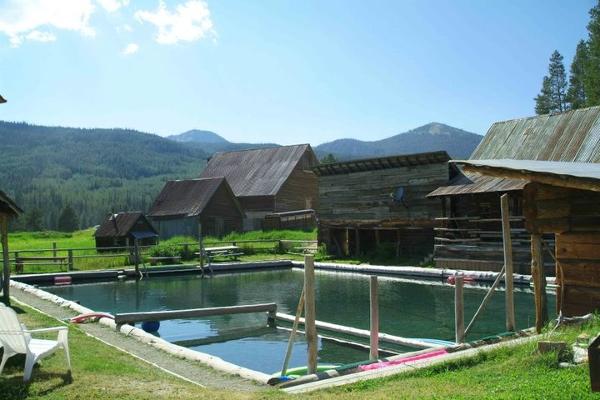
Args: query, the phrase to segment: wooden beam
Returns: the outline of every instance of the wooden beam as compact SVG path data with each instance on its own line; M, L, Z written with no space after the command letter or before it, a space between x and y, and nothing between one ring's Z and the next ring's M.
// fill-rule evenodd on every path
M119 325L147 321L155 321L190 318L198 318L210 316L252 313L263 312L267 312L271 314L275 314L277 309L276 303L264 303L258 304L233 306L189 309L147 312L121 313L115 315L115 323Z
M464 276L460 275L456 275L455 278L455 342L460 343L464 342L465 335L464 316Z
M534 284L534 293L536 313L536 329L537 333L541 333L543 327L548 320L548 315L546 293L546 278L543 263L542 240L540 234L533 234L531 237L531 253L532 257L531 262L531 273Z
M355 256L358 257L360 256L360 231L357 227L357 229L355 229Z
M0 217L0 233L2 245L3 264L2 281L2 285L3 303L9 306L10 304L10 265L9 260L8 237L8 216L3 213Z
M505 297L506 327L507 331L515 331L514 299L513 269L512 246L510 231L510 214L508 199L509 201L509 195L504 193L501 197L502 231L503 233L503 243L504 261L506 277L505 278Z
M370 279L370 360L377 360L379 357L378 348L379 350L379 318L378 295L378 283L377 276L371 276Z
M315 287L314 258L312 255L305 255L304 278L304 289L305 311L305 324L306 338L308 346L307 362L308 374L316 373L317 369L318 343L318 339L316 327Z

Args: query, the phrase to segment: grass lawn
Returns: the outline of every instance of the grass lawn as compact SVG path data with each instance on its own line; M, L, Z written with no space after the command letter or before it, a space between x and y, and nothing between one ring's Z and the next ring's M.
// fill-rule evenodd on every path
M159 399L166 398L189 399L266 399L295 398L328 399L456 398L475 399L592 399L600 397L590 392L587 364L571 368L558 368L558 356L553 353L543 355L537 354L535 342L509 349L501 349L472 359L454 362L414 372L410 374L363 382L300 396L291 397L274 390L258 393L244 393L227 390L204 389L178 379L86 335L75 327L70 327L70 342L73 365L73 383L68 382L65 372L64 355L60 352L43 361L43 366L35 369L31 385L22 384L22 360L13 360L0 378L0 399L38 398L43 399ZM57 325L57 321L24 307L20 319L31 328ZM594 336L600 329L600 323L597 319L594 323L561 331L559 338L572 344L579 333L585 332Z

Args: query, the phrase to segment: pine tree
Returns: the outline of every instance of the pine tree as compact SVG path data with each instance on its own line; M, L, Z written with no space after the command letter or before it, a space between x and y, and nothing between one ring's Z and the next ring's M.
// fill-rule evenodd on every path
M584 75L583 79L584 85L584 89L586 96L586 106L600 105L600 2L590 10L590 21L587 26L589 36L587 41L588 53L588 57L584 67Z
M569 87L567 93L567 101L569 102L571 109L578 109L586 106L586 96L584 86L585 66L588 61L588 49L585 41L581 40L577 46L575 55L570 68Z
M324 157L320 160L321 165L322 164L329 164L333 163L338 162L337 158L331 153L329 153Z
M62 232L72 232L79 229L79 221L78 217L73 208L68 204L62 211L59 217L58 222L58 230Z
M568 107L566 96L567 80L563 61L563 57L556 49L551 56L548 71L548 75L544 77L541 92L535 99L536 103L535 109L537 114L542 114L567 111Z
M551 83L549 77L544 76L541 91L535 99L535 111L537 115L547 114L551 112Z

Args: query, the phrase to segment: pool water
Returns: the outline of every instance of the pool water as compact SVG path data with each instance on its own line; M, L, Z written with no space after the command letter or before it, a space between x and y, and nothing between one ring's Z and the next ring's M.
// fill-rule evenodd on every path
M88 308L112 313L214 307L271 302L277 303L279 312L294 314L303 283L303 271L295 269L223 274L203 279L196 275L151 277L138 281L119 281L46 287L42 288L69 300L76 300ZM271 373L281 369L289 335L288 331L266 326L266 314L260 313L179 320L162 321L158 335L167 340L199 351L217 356L225 360L254 370ZM398 336L435 338L453 341L454 336L454 287L440 282L426 282L386 277L379 277L380 331ZM316 309L318 320L365 329L369 329L369 277L365 275L316 271ZM505 331L504 292L500 291L494 295L467 339L474 339ZM368 359L368 351L349 347L331 341L319 340L319 363L348 363ZM516 288L515 293L516 328L521 329L534 325L535 317L533 295L529 288ZM466 286L464 294L466 324L474 313L486 292L483 288ZM290 367L306 365L306 343L303 335L297 335ZM554 309L555 296L549 296L549 311Z

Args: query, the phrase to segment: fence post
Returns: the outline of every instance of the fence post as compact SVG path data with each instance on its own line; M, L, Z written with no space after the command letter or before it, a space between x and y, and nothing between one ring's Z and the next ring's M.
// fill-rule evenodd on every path
M204 267L204 263L203 244L202 225L200 221L199 220L198 227L198 232L199 252L199 257L200 267L202 268Z
M73 265L73 251L74 250L70 249L68 251L68 257L67 270L68 272L73 270L74 266Z
M379 343L379 318L378 295L378 281L377 276L371 276L370 279L370 360L377 360L379 357L378 351Z
M505 270L506 320L506 330L510 332L515 330L514 297L513 288L513 268L512 245L510 228L508 194L503 194L501 198L502 231L503 235L503 243Z
M55 242L52 243L53 253L53 258L57 259L57 243ZM56 262L56 261L57 260L53 261Z
M536 313L536 332L541 333L543 327L548 320L548 315L546 295L546 278L544 269L542 249L542 240L540 234L531 234L531 253L532 257L531 262L531 274L534 282L534 286Z
M305 312L305 332L308 345L308 360L307 365L308 369L307 374L316 374L317 364L318 340L316 326L315 292L314 259L312 255L305 255L304 278Z
M284 253L284 249L282 240L280 238L277 242L277 250L278 254L282 254Z
M463 343L465 335L464 318L464 277L461 275L455 275L455 343Z

